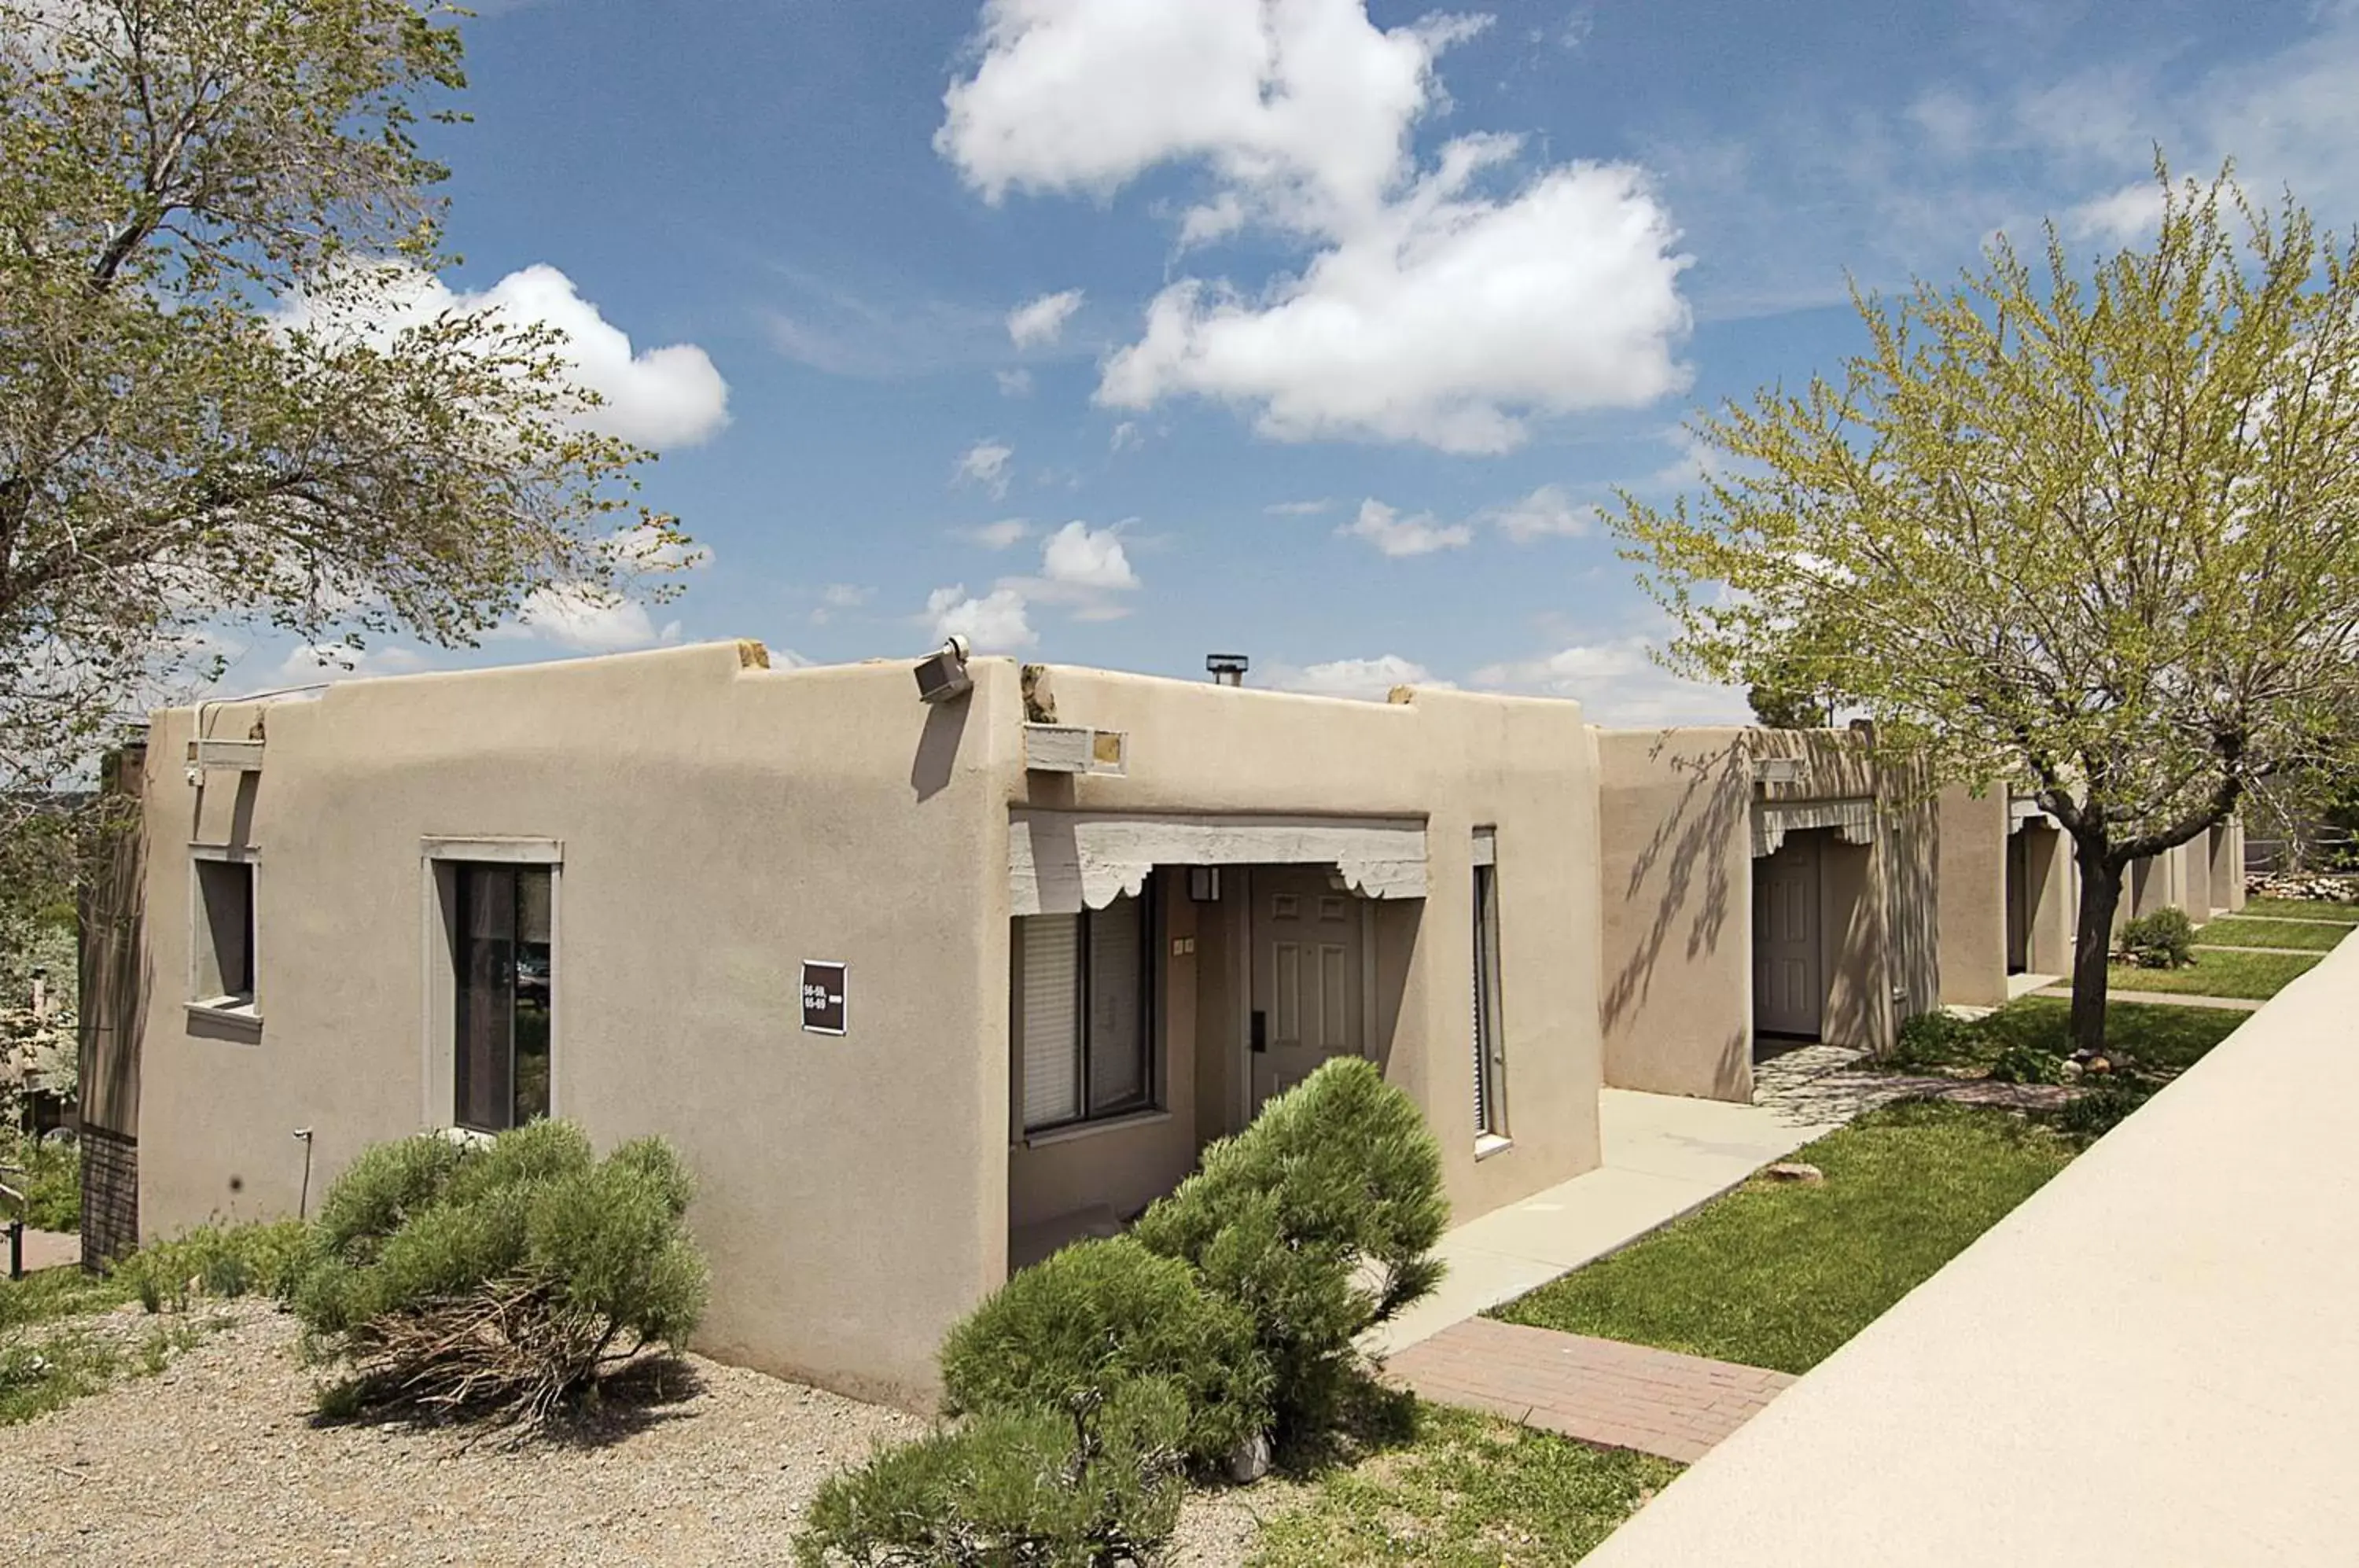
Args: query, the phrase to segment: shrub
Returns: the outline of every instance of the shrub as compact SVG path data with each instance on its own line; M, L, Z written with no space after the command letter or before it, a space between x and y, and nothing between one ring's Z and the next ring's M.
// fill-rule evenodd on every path
M252 1293L285 1295L312 1265L314 1240L301 1222L288 1220L263 1224L200 1226L173 1238L154 1242L111 1265L115 1279L127 1286L147 1312L186 1311L195 1297L231 1299Z
M2010 1044L2000 1051L1988 1069L1987 1077L1994 1082L2021 1084L2055 1084L2064 1082L2064 1063L2061 1058L2051 1053L2019 1044Z
M346 1367L347 1380L323 1393L321 1408L349 1413L388 1403L531 1422L545 1420L649 1345L683 1340L701 1314L706 1294L705 1265L680 1225L693 1184L669 1147L653 1138L626 1145L599 1162L580 1128L546 1121L505 1133L480 1149L427 1135L367 1149L326 1193L316 1235L316 1258L292 1293L312 1359Z
M80 1228L80 1157L77 1146L66 1141L0 1135L0 1163L22 1173L6 1179L9 1185L19 1188L26 1196L24 1221L30 1228L68 1233Z
M1932 1068L1954 1065L1972 1060L1980 1034L1975 1022L1939 1010L1914 1015L1901 1022L1891 1059L1894 1065L1904 1068Z
M2166 908L2126 922L2118 949L2126 961L2141 968L2173 969L2190 966L2195 962L2192 946L2195 931L2187 914L2177 908Z
M865 1568L1102 1568L1155 1561L1176 1525L1182 1493L1181 1459L1189 1410L1185 1394L1157 1379L1124 1382L1099 1403L1093 1395L1069 1410L996 1410L923 1439L876 1452L862 1468L830 1478L814 1497L794 1546L802 1568L844 1563Z
M1269 1427L1270 1369L1256 1345L1254 1323L1234 1302L1205 1293L1187 1263L1150 1252L1134 1238L1077 1242L1016 1275L949 1334L940 1356L948 1407L951 1414L1030 1409L1067 1410L1093 1392L1103 1394L1139 1378L1161 1379L1182 1395L1189 1409L1184 1450L1197 1463L1215 1462Z
M1282 1436L1305 1436L1329 1424L1353 1361L1353 1338L1433 1290L1442 1267L1430 1254L1447 1222L1438 1147L1413 1103L1364 1060L1341 1057L1323 1065L1300 1085L1271 1101L1243 1133L1208 1147L1198 1172L1147 1211L1134 1232L1147 1249L1190 1263L1208 1290L1245 1309L1272 1372L1275 1417Z

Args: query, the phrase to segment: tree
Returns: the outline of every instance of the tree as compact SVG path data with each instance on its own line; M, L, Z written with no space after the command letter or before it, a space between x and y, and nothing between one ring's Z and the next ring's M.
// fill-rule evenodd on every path
M623 573L659 567L681 542L670 519L640 514L638 528L614 531L647 452L588 428L595 397L569 380L559 333L483 311L433 310L445 171L415 141L419 97L463 88L461 41L445 8L395 0L0 0L0 792L45 784L77 767L106 724L166 678L206 673L213 635L225 625L255 624L352 648L394 630L457 646L511 615L538 589L609 596Z
M2359 691L2359 243L2325 236L2289 195L2274 214L2253 204L2225 170L2207 186L2174 182L2158 157L2158 213L2151 239L2082 267L2051 225L2038 267L2000 238L1952 289L1919 282L1897 305L1854 293L1870 348L1797 395L1774 387L1698 420L1698 434L1720 453L1700 498L1660 510L1625 495L1614 523L1643 580L1680 623L1671 662L1711 678L1839 690L1897 743L1922 746L1943 776L1971 783L2027 785L2072 839L2081 881L2071 1030L2077 1046L2102 1044L2110 931L2126 868L2225 821L2256 780L2306 768L2347 779L2356 760L2340 724Z

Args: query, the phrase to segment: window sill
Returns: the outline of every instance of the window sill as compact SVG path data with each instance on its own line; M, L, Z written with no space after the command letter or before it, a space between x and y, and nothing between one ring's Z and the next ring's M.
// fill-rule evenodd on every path
M1169 1121L1171 1114L1167 1110L1158 1108L1140 1111L1098 1120L1084 1122L1023 1136L1023 1147L1033 1149L1044 1148L1104 1134L1147 1127Z
M1483 1134L1476 1138L1474 1148L1474 1158L1478 1163L1483 1160L1513 1149L1515 1141L1510 1138L1491 1134Z
M192 1031L201 1030L210 1038L225 1038L258 1041L263 1034L263 1019L251 1002L240 1002L230 996L205 1001L191 1001L185 1005L186 1017Z

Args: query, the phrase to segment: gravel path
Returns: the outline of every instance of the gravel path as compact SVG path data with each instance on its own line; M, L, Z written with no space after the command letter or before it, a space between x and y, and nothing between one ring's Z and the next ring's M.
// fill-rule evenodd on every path
M788 1563L798 1515L823 1477L867 1454L872 1443L924 1431L917 1419L691 1356L662 1399L589 1441L512 1448L446 1430L396 1425L313 1426L310 1376L294 1362L292 1323L265 1304L247 1301L226 1310L226 1324L152 1377L129 1380L30 1423L0 1430L0 1563L182 1564L662 1564L669 1568ZM1267 1485L1192 1499L1169 1562L1212 1567L1242 1563L1258 1516L1286 1505L1288 1489ZM117 1314L143 1332L151 1320L131 1308Z

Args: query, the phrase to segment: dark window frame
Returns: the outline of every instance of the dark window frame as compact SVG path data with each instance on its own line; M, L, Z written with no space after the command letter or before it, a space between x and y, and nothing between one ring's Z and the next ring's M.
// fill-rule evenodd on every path
M1016 1070L1014 1118L1019 1137L1031 1138L1130 1117L1164 1108L1160 1013L1163 987L1160 957L1163 923L1160 872L1150 872L1136 897L1140 915L1137 1018L1141 1081L1138 1094L1114 1105L1093 1109L1092 1059L1093 948L1096 942L1094 910L1082 909L1078 921L1075 964L1076 1115L1055 1122L1028 1126L1024 1123L1022 1069L1025 1054L1020 1008L1011 1008L1011 1062ZM1011 926L1011 964L1021 964L1022 945Z
M556 866L544 864L448 860L452 885L453 1043L451 1100L453 1126L494 1135L553 1115ZM546 941L527 942L524 933L525 880L536 877L545 885L541 897L550 926ZM496 936L475 931L477 904L496 884L504 884L506 934ZM480 1064L479 1004L506 1018L494 1051L505 1052L505 1059ZM540 949L537 974L528 951ZM520 1069L537 1058L538 1074ZM537 1008L521 999L538 992ZM523 1042L537 1033L537 1050Z

